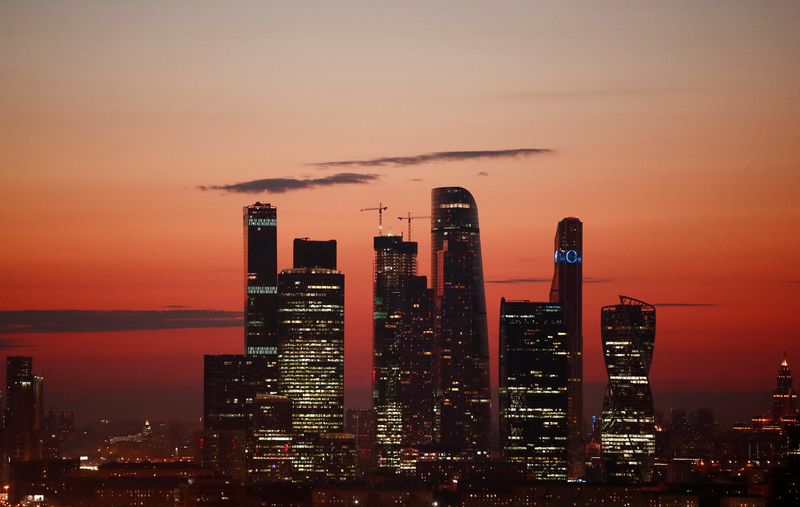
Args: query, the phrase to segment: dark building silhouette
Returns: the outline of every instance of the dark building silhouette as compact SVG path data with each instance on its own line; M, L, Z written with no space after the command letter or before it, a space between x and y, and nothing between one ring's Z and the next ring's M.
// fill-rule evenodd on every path
M278 276L279 294L279 364L281 393L292 401L293 471L301 478L311 478L319 469L318 441L322 433L342 433L344 413L344 275L334 268L300 267L284 270Z
M459 187L443 187L432 189L431 269L435 308L436 398L437 436L442 449L457 454L486 456L490 442L490 423L489 362L485 296L477 206L473 197L467 190Z
M205 355L204 360L204 405L203 430L198 442L203 466L243 482L264 479L266 474L271 479L287 479L288 475L278 476L285 468L280 468L268 474L264 471L263 462L270 459L279 464L285 463L263 439L267 435L281 439L281 447L289 437L286 420L291 420L291 409L288 401L275 394L274 387L263 375L263 371L271 363L271 358L258 355Z
M601 441L605 472L609 482L649 482L652 476L655 447L655 419L649 375L653 355L656 326L655 306L626 296L620 296L620 304L603 307L601 311L601 334L605 363L609 379L603 404Z
M6 467L10 462L39 460L43 457L42 438L42 431L44 415L43 410L43 378L33 374L33 357L21 356L9 356L7 359L5 409L3 431L3 466Z
M550 302L562 305L567 334L569 377L568 398L569 402L568 415L569 437L568 441L569 457L569 467L568 474L570 479L576 479L583 476L584 455L583 450L583 382L582 353L583 347L582 324L582 269L583 265L582 232L582 223L578 218L570 217L560 221L555 235L554 258L554 273L550 293Z
M567 335L560 305L525 301L509 301L501 299L499 341L500 439L503 456L506 460L524 465L528 476L536 480L567 480L568 465L568 426L567 422L568 402L568 366Z
M417 262L417 243L403 241L402 236L378 236L374 238L375 259L374 264L373 403L375 414L375 459L377 467L413 471L419 446L431 443L433 426L432 348L433 344L432 301L426 278L416 276Z
M428 447L433 443L434 435L434 340L433 291L427 287L427 279L423 276L404 276L400 281L398 320L398 331L400 350L400 381L398 397L402 413L401 466L405 472L413 472L423 447Z
M65 447L73 443L76 437L74 419L74 412L67 415L62 411L58 416L51 410L47 414L43 420L42 440L43 450L43 459L48 460L58 460L63 458Z
M259 355L270 359L264 373L265 378L273 384L277 382L277 306L278 302L277 289L277 208L271 205L258 202L252 205L243 207L244 223L245 319L245 353L249 355Z
M367 472L372 468L372 464L374 433L374 411L371 409L359 409L351 408L345 410L345 432L355 435L358 457L358 461L359 467L362 472Z
M335 240L330 240L322 241L305 238L295 238L293 245L293 268L322 268L335 270L337 265L337 248Z

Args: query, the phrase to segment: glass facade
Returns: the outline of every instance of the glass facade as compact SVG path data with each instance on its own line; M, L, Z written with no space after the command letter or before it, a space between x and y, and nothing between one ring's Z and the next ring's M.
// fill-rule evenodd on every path
M344 275L336 270L320 268L296 268L282 271L279 276L279 365L281 394L292 400L293 460L295 473L301 478L309 478L314 474L315 444L321 433L339 433L343 432L344 366Z
M432 189L431 268L435 308L435 369L437 438L441 447L455 454L484 456L488 454L490 439L490 407L488 339L484 285L477 206L473 197L467 190L459 187L442 187Z
M645 302L620 295L621 304L603 307L601 311L601 333L604 357L608 376L608 383L603 403L601 442L605 472L608 482L649 482L652 476L655 447L655 423L653 403L649 380L649 374L653 355L656 327L656 316L655 307Z
M524 465L530 479L567 481L568 443L568 356L567 337L562 308L557 304L522 301L507 301L502 298L500 309L499 379L500 395L500 445L505 459Z
M583 476L584 453L582 424L583 420L583 382L582 353L583 347L582 324L582 274L583 260L582 237L582 223L578 218L570 217L560 221L557 228L554 244L554 273L550 293L550 302L562 306L567 335L567 345L569 377L568 388L568 436L569 466L568 474L570 479L577 479Z

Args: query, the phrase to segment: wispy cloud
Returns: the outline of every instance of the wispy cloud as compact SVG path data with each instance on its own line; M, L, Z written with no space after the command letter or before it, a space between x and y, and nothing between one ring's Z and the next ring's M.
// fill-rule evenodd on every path
M600 98L623 97L633 97L672 94L695 93L700 92L703 90L689 88L647 87L641 87L639 88L609 88L587 89L559 90L538 90L503 93L498 95L499 98L517 100L543 100L566 99L583 99Z
M597 284L602 283L608 283L614 281L614 280L610 278L590 277L584 277L583 279L583 283L593 283Z
M791 284L800 284L800 280L787 280L784 282Z
M716 307L721 305L715 303L704 303L682 302L668 302L666 303L654 303L653 306L660 307L667 307L690 308Z
M516 284L535 283L539 283L550 282L551 279L547 278L537 278L531 277L529 278L513 278L497 279L487 280L486 283L493 284Z
M485 176L483 177L489 176L489 173L485 171L481 171L476 174L479 176Z
M212 328L242 326L242 316L240 312L220 310L166 310L160 311L138 310L18 310L16 311L0 311L0 334L21 333L101 332L193 328Z
M317 178L269 178L222 185L205 185L197 187L202 190L215 190L234 193L279 193L328 186L354 184L366 184L378 180L380 176L376 174L346 173L339 173L334 175Z
M409 156L387 157L368 159L317 162L310 165L322 168L341 167L393 167L412 166L436 162L446 162L487 159L516 158L552 153L552 149L540 148L516 148L518 149L454 151L435 152Z
M537 283L550 283L552 279L551 277L522 277L518 278L507 278L487 280L485 283L494 284L514 284ZM609 278L583 277L583 283L605 283L613 281Z

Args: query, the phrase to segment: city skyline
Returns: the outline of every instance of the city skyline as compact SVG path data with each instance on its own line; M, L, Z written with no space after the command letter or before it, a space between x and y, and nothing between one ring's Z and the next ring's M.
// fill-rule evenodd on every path
M599 308L621 294L635 294L659 308L659 345L651 376L656 409L716 403L723 419L746 418L774 387L771 372L782 351L798 358L798 239L791 228L800 216L795 200L800 190L796 137L798 114L797 3L625 6L617 9L567 2L560 6L522 5L409 6L381 11L364 6L260 7L235 11L200 2L191 11L163 6L152 16L129 6L77 2L72 5L0 5L1 150L4 155L3 250L0 254L0 342L7 355L33 356L48 385L48 405L56 410L75 410L78 419L160 417L193 419L202 409L202 354L240 353L242 294L241 208L257 200L280 207L277 270L292 267L292 240L302 236L338 240L340 270L346 274L346 405L365 406L370 396L372 239L377 217L359 209L385 203L384 230L404 233L407 224L395 217L429 212L429 188L452 185L468 188L480 206L492 383L496 377L500 297L545 301L552 274L552 228L562 217L577 216L585 223L584 314L585 419L600 412L605 377L599 331ZM431 276L427 220L415 220L412 239L419 242L419 275ZM753 400L736 413L721 414L731 400ZM96 314L104 309L143 312L139 314ZM79 310L67 316L49 310Z

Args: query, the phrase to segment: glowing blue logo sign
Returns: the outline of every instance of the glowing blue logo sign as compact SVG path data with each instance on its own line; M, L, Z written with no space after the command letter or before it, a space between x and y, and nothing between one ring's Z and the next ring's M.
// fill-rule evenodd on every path
M576 250L566 250L560 249L555 252L554 256L554 260L556 264L561 263L565 263L572 264L581 263L582 259Z

